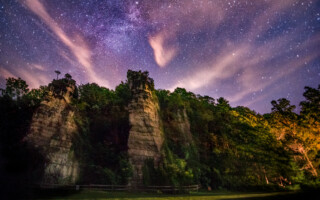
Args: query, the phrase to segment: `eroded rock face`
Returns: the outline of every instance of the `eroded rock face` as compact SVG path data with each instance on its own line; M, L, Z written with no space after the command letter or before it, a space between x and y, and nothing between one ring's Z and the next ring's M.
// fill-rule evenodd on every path
M192 134L190 129L190 125L188 117L185 109L181 109L176 113L176 117L169 122L171 128L175 129L175 131L171 133L172 134L168 136L175 141L175 142L186 145L190 145L193 141Z
M161 150L163 142L163 132L159 112L159 104L153 88L153 80L149 78L147 73L128 71L128 80L129 86L132 92L132 100L129 105L129 120L131 127L128 140L128 152L133 169L133 175L131 183L133 185L141 185L143 179L142 168L146 159L153 159L156 167L161 158Z
M42 102L40 106L36 111L33 116L29 132L25 139L28 144L32 145L35 149L39 150L40 154L44 157L45 162L44 167L44 172L42 180L42 184L70 184L75 182L78 176L79 168L78 163L75 158L72 149L71 151L73 133L74 135L77 131L77 127L74 118L74 112L71 106L70 107L71 96L75 89L75 86L68 86L65 91L56 94L54 90L50 89L49 94L46 100Z

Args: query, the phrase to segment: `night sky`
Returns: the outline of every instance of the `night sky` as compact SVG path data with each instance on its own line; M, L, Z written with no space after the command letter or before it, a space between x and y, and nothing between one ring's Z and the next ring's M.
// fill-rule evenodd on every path
M167 1L149 0L73 0L27 0L23 1L7 0L0 0L0 87L4 87L6 77L21 77L33 88L47 84L56 77L55 70L59 70L63 74L70 73L79 85L91 82L113 89L122 81L126 80L127 69L138 70L148 70L155 83L156 88L172 90L177 87L182 87L197 94L208 95L217 98L222 96L229 100L232 106L243 105L262 113L270 112L270 101L284 97L297 105L303 98L304 86L317 87L320 82L320 1L314 0L303 1L289 0L264 1L260 0L236 0L232 1L206 0L171 0Z

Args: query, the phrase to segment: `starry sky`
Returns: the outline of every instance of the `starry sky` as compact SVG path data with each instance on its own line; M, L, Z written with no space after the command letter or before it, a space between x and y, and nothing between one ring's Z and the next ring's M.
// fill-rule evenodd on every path
M270 101L284 97L297 105L303 98L304 86L317 87L320 82L320 1L313 0L162 0L26 0L0 0L0 87L4 87L6 77L20 77L28 82L30 88L35 88L47 84L56 77L55 70L59 70L62 74L70 73L79 85L91 82L113 89L122 81L126 80L127 69L148 71L155 82L155 88L173 90L177 87L182 87L196 94L211 96L215 98L224 97L234 106L243 105L262 113L270 112L271 106Z

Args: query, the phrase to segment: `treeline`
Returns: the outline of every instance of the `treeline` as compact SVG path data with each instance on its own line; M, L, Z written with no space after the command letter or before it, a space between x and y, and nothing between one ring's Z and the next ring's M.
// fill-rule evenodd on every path
M153 90L159 101L165 141L163 147L163 160L158 167L154 165L152 160L147 160L143 169L145 185L176 185L201 184L203 188L244 190L251 189L270 189L308 187L319 187L320 145L320 84L318 88L306 87L303 95L306 99L300 103L301 110L300 115L294 112L295 106L290 104L290 100L282 99L270 102L273 107L270 113L262 115L245 107L232 108L226 99L222 98L216 99L206 96L196 95L182 88L178 88L173 92L165 90ZM127 82L123 82L113 90L102 87L94 83L77 86L71 75L66 74L64 78L54 80L47 86L42 86L38 89L29 90L26 82L20 79L7 78L6 88L1 89L0 106L0 152L2 184L7 186L9 181L14 185L34 181L32 174L42 160L35 150L30 149L24 142L33 113L46 98L51 90L56 90L56 93L63 92L68 85L76 86L71 105L76 112L75 119L79 128L79 133L75 135L73 148L81 166L79 183L112 184L127 184L132 174L132 167L129 162L127 151L127 143L130 127L129 122L128 105L131 100L132 95ZM189 134L184 128L189 127Z
M185 184L196 183L200 182L202 186L218 189L223 188L240 190L247 189L266 189L292 187L317 187L320 183L318 178L320 159L320 85L317 89L306 87L304 95L305 101L301 102L301 114L293 112L295 108L288 99L280 99L272 102L272 112L264 115L258 114L248 108L240 106L235 108L231 107L226 99L220 98L216 100L207 96L196 95L182 88L178 88L172 93L165 90L156 91L159 98L165 129L166 140L170 154L175 158L171 163L162 165L166 176L171 178L171 183L180 183L186 180ZM181 109L185 109L190 123L194 143L183 145L175 137L184 135L171 133L175 125L167 126Z

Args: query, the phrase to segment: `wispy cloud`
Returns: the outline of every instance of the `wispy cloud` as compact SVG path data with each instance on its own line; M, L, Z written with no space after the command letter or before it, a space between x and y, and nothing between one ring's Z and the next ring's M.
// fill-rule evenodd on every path
M5 79L10 78L8 77L12 77L17 78L13 73L6 69L2 67L0 67L0 76Z
M204 26L217 26L223 19L225 11L221 7L221 3L204 0L196 3L189 1L166 1L160 6L153 6L148 12L149 17L152 24L155 24L158 30L149 37L149 43L153 50L154 54L154 58L159 67L164 67L170 63L179 53L179 47L177 38L180 32L199 32Z
M241 19L247 19L251 16L249 24L246 29L238 24L240 20L234 20L223 14L218 19L214 25L210 27L213 30L222 30L216 27L222 24L225 31L225 37L219 37L220 41L213 40L211 43L207 43L199 52L203 52L210 50L214 47L219 47L213 51L217 52L210 55L210 58L205 60L198 59L195 66L177 80L169 90L173 90L177 87L183 87L195 92L217 85L215 87L233 88L232 91L224 91L223 94L227 99L236 104L245 102L248 105L253 102L248 101L253 93L257 93L266 89L272 90L271 86L275 83L292 74L302 67L306 66L306 63L310 63L320 56L319 52L314 52L302 53L301 49L312 49L315 45L319 44L319 35L314 35L307 39L301 40L299 33L304 29L303 24L290 25L294 27L294 33L286 32L275 34L270 38L268 34L279 19L279 16L288 11L293 6L293 2L289 1L280 2L276 1L263 2L262 6L254 2L246 8L249 11L238 16ZM227 35L229 30L225 25L227 24L240 32L236 40L231 39L232 35ZM261 98L257 98L253 101L260 101L268 97L268 95L261 95ZM255 11L250 13L250 8ZM269 15L274 12L277 15ZM214 45L218 43L223 45ZM222 85L227 84L228 86Z
M41 71L46 71L45 67L39 64L32 64L31 66L30 64L30 69L35 69Z
M31 88L36 88L40 86L41 85L46 85L50 81L46 74L42 73L43 72L37 73L35 74L34 72L20 67L16 67L10 71L2 67L0 67L0 77L6 79L10 77L17 78L19 77L26 81L30 89ZM35 65L32 66L40 66L35 64Z
M226 49L224 52L217 56L214 60L207 64L204 64L204 66L198 66L200 70L185 78L181 80L169 90L173 90L177 87L182 87L186 88L190 90L195 90L208 85L209 84L213 84L220 80L232 77L239 69L236 64L239 60L239 58L243 56L247 51L248 47L244 46L239 48L232 51Z
M15 74L16 74L24 80L26 81L30 88L37 88L41 85L47 85L50 80L47 75L48 74L42 73L36 73L36 74L33 72L23 68L18 68L15 70Z
M88 46L85 41L81 36L76 34L71 37L66 34L63 30L55 21L50 15L47 11L44 5L38 0L27 0L23 3L46 24L53 32L62 43L67 46L77 61L84 69L90 81L96 82L100 84L108 87L109 83L105 80L99 78L94 69L91 62L91 58L92 54Z
M165 34L161 33L158 33L157 35L150 37L149 38L149 43L152 48L154 52L154 58L157 64L161 67L165 67L176 55L178 51L177 47L171 46L166 46L165 42L166 38Z
M170 88L171 91L178 87L183 87L193 91L209 85L214 85L227 79L234 79L242 90L226 97L232 102L237 102L241 101L251 94L265 89L277 81L293 73L300 68L311 62L319 56L319 52L312 52L307 55L301 57L298 55L289 61L286 59L280 59L286 56L285 52L275 55L273 51L275 50L267 45L263 45L259 46L246 44L238 45L230 47L225 47L220 54L214 57L211 62L203 64L196 69L191 75L180 80ZM285 46L288 41L287 38L278 39L278 38L270 42L272 46L277 44L280 49ZM279 59L277 71L274 69L275 62L268 63L273 59ZM307 47L314 44L307 42L300 45Z

